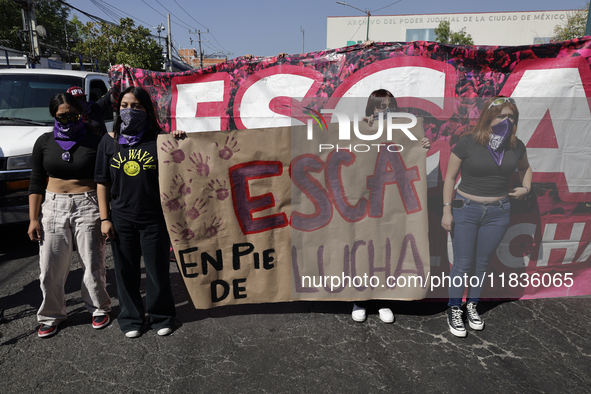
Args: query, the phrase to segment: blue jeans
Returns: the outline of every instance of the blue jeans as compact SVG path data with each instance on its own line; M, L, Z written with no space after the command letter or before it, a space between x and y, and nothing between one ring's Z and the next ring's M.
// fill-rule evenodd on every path
M482 203L473 201L456 193L452 207L452 211L454 222L452 226L453 265L450 272L449 302L448 306L461 306L465 286L469 286L467 302L478 302L490 258L500 243L509 225L510 217L510 201L508 197L493 203Z

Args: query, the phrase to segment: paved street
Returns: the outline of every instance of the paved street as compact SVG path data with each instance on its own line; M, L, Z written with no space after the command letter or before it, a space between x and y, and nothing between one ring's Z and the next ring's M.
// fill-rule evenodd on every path
M396 321L390 325L382 324L374 313L363 323L356 323L350 319L350 304L335 302L302 302L226 307L205 311L195 311L187 300L180 275L174 266L170 270L180 325L170 337L158 337L154 331L147 331L138 339L125 338L115 323L103 330L93 330L79 292L82 270L75 260L66 287L69 318L55 337L44 339L37 338L36 310L42 301L38 280L37 247L26 238L26 226L0 228L0 307L5 308L5 320L0 325L0 393L54 392L171 393L187 392L224 393L377 393L381 392L414 393L463 392L572 393L591 392L591 297L480 303L487 328L480 332L469 331L467 338L455 338L449 333L445 318L445 302L393 302ZM118 308L112 258L108 247L108 288L115 306L112 316L117 317Z

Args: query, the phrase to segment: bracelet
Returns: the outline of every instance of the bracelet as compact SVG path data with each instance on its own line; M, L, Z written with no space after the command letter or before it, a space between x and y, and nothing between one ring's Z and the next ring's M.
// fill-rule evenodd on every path
M107 221L111 221L110 220L109 218L104 218L106 219L100 219L101 222Z
M453 204L449 203L445 203L443 204L444 208L446 206L450 206Z
M524 187L526 189L527 193L525 194L529 194L529 188L528 188L524 186L521 187Z

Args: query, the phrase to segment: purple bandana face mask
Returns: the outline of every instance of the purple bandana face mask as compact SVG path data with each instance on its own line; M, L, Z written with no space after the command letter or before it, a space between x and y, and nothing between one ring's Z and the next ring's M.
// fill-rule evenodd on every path
M82 119L74 122L70 121L64 124L59 122L55 119L54 128L54 136L55 140L61 148L67 151L72 148L75 144L79 142L84 138L86 130L85 131L84 123Z
M378 120L379 118L379 114L382 113L383 115L383 119L387 119L387 115L389 112L393 112L393 110L392 110L388 108L380 110L373 115L374 120Z
M496 164L500 167L504 156L504 144L511 131L513 128L513 123L507 117L505 120L494 126L492 126L492 132L488 145L488 149L492 156Z
M119 143L132 146L136 144L140 141L143 134L147 128L147 113L141 110L130 108L121 109L119 115L121 119L120 133Z

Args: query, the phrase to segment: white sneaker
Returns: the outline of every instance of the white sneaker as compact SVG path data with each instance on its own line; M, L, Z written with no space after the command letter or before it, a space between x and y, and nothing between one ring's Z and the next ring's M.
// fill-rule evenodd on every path
M173 332L172 328L168 327L165 327L157 330L157 334L160 336L165 336L169 335Z
M395 319L393 312L388 308L382 308L377 312L379 312L379 316L382 322L387 323L393 323Z
M351 316L354 321L359 322L364 322L366 319L366 309L358 306L358 305L354 303L353 306L353 310Z
M133 330L131 331L125 332L125 336L128 338L135 338L139 337L141 333L140 332L139 330Z

